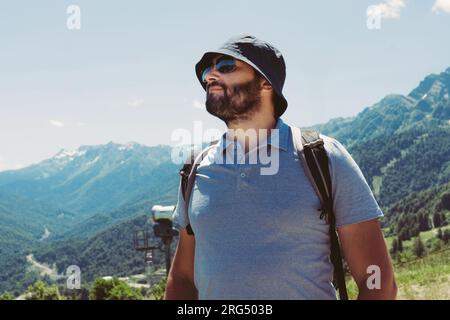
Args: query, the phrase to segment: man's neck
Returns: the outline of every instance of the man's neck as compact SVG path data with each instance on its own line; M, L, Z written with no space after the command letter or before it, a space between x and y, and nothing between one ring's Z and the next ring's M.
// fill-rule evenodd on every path
M232 122L228 123L229 138L234 138L239 142L242 147L244 147L245 153L257 146L258 143L262 143L259 141L260 135L260 130L264 130L269 136L271 131L270 130L275 128L277 122L273 116L269 116L260 114L255 114L249 119L239 119ZM258 140L253 139L249 139L248 131L246 131L250 129L255 131ZM263 139L267 139L266 135Z

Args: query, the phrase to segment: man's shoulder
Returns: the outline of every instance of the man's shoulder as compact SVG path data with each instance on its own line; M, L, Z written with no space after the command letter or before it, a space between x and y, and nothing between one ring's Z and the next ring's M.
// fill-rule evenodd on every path
M324 147L330 162L333 168L339 170L350 169L356 166L355 161L347 149L340 141L333 137L326 135L320 133L320 137L324 142Z
M323 140L325 149L330 153L339 154L346 150L346 149L336 138L320 133L319 132L319 137Z

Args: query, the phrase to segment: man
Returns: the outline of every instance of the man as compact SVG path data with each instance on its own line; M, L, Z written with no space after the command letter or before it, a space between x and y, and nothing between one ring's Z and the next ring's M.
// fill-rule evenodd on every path
M330 244L328 224L317 212L320 202L299 161L292 137L292 130L280 117L287 108L287 102L282 93L285 77L285 64L281 53L271 45L252 36L232 38L219 50L206 53L196 65L196 75L207 93L206 104L207 111L225 122L229 130L200 163L186 213L181 191L173 219L180 225L180 238L168 278L165 299L336 299L336 292L332 284L333 266L330 261ZM343 253L359 290L358 299L395 299L396 287L391 263L378 220L383 215L359 168L342 145L334 139L321 135L329 158L336 223ZM273 175L261 175L261 163L228 163L212 161L223 156L246 160L252 153L262 153L268 151L278 154L278 170ZM247 139L246 130L268 132L267 138ZM367 283L374 265L378 271L379 281L375 288ZM192 228L194 235L188 234L187 228ZM276 139L271 139L276 129Z

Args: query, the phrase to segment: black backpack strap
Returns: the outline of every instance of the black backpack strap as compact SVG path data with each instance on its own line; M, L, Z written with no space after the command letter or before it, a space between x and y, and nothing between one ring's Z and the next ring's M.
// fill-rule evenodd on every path
M183 196L184 202L184 206L185 214L188 215L188 212L190 196L195 180L197 169L200 163L208 153L211 148L215 146L218 142L218 140L210 142L210 145L199 153L195 154L191 151L191 156L183 166L179 173L181 177L181 191ZM190 224L186 225L186 230L189 235L195 235Z
M339 291L339 296L341 300L348 300L348 296L346 286L339 241L336 228L335 214L333 209L332 188L332 183L328 163L328 157L324 145L323 139L321 139L318 132L314 130L301 129L292 127L292 131L294 143L297 150L299 158L302 161L305 172L314 188L321 202L321 207L317 210L321 212L320 219L325 219L329 224L330 246L330 259L334 267L334 275L333 284Z

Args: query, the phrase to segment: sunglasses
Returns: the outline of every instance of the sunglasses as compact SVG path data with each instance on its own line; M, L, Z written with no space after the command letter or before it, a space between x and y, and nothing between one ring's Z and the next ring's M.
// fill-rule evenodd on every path
M236 63L235 59L226 57L222 58L219 58L216 62L215 67L218 72L222 74L230 73L234 71L236 67ZM206 82L206 77L208 73L212 71L214 65L210 65L203 70L202 75L202 80L205 84Z

